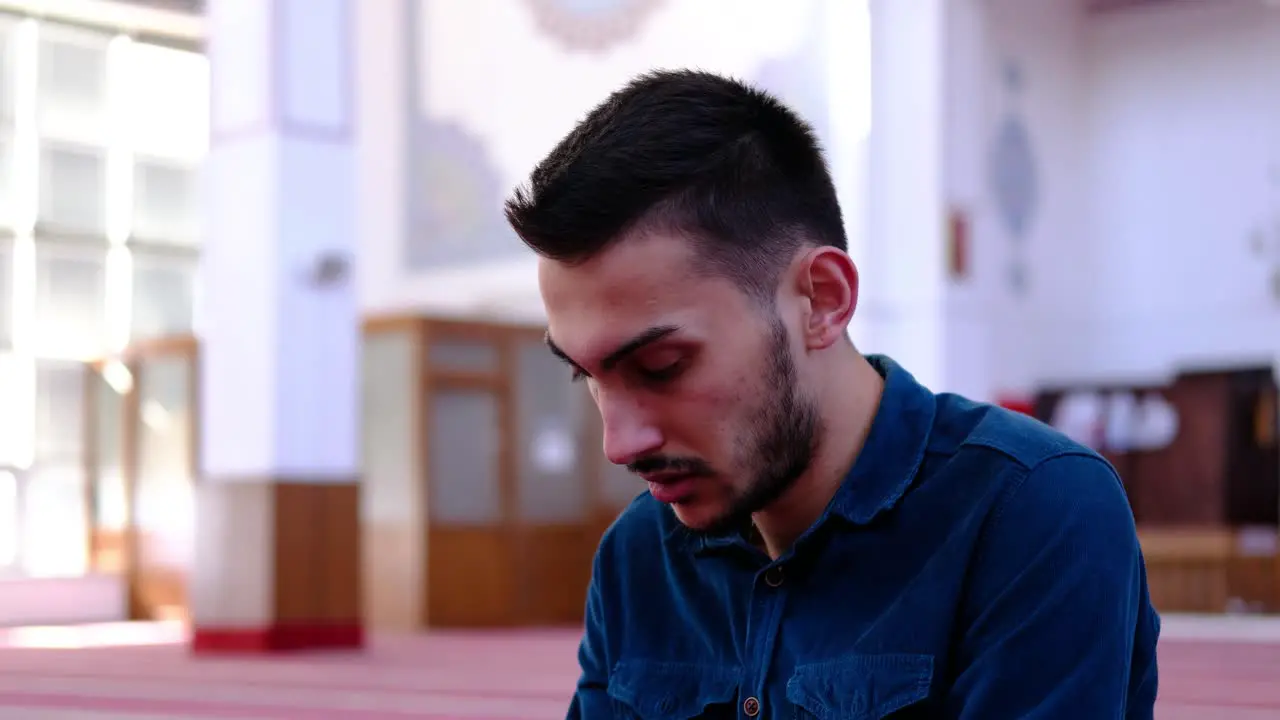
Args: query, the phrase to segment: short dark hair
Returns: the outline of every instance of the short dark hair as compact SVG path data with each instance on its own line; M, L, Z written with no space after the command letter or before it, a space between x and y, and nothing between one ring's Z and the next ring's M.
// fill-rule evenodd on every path
M699 71L656 71L638 77L593 109L534 169L527 186L517 189L505 205L506 218L525 244L543 257L574 264L589 260L629 231L652 227L678 231L692 238L705 270L730 278L756 297L771 301L781 272L803 244L847 249L847 240L834 185L812 126L775 98L742 82Z

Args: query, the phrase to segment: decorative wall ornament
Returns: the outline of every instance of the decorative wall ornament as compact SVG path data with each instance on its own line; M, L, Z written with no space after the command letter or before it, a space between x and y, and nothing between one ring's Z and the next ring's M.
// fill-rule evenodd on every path
M661 6L663 0L523 0L533 13L538 28L569 50L601 52L636 36L646 20Z
M1280 213L1277 214L1254 229L1249 238L1250 249L1253 255L1259 259L1265 269L1269 295L1275 302L1280 303ZM1273 192L1280 194L1280 163L1270 169L1270 184Z
M482 142L455 123L419 118L411 133L412 155L409 172L410 226L405 234L404 265L415 270L425 270L490 260L519 253L522 245L503 217L501 209L505 193L498 173Z
M1008 270L1008 284L1015 295L1025 295L1028 283L1025 253L1025 247L1039 204L1039 175L1033 142L1025 122L1018 111L1011 107L997 128L990 150L989 163L989 180L998 215L1014 246L1013 257ZM1009 60L1002 69L1006 103L1012 105L1016 103L1023 87L1022 73L1017 64Z

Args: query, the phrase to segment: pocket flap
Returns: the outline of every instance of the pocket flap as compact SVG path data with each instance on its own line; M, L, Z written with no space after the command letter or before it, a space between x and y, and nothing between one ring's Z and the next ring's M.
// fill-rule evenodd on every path
M687 663L623 661L615 666L608 685L608 694L614 699L630 707L643 717L655 717L689 719L700 716L709 705L734 703L738 687L737 670Z
M845 719L864 720L879 718L927 698L933 676L933 657L926 655L885 654L881 655L855 655L831 661L798 666L787 686L787 697L790 702L803 708L821 720Z

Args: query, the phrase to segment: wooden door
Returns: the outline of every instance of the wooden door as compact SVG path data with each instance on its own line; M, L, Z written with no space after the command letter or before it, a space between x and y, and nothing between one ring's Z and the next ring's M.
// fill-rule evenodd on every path
M510 415L509 385L502 376L498 345L481 329L464 337L434 332L428 337L423 422L427 492L427 524L426 621L433 627L501 627L519 624L517 538L512 516L510 429L504 418Z
M22 575L23 537L24 518L23 513L24 480L22 468L0 465L0 581L7 576Z
M1233 525L1276 527L1280 522L1280 442L1277 438L1277 391L1271 368L1232 373L1229 383L1226 480L1228 496L1228 518Z
M128 404L133 401L133 374L124 363L116 361L87 364L85 404L85 451L86 500L88 531L88 565L93 572L116 574L125 572L127 562L125 546L129 504L126 488L125 443L125 428L128 423Z
M516 482L515 522L518 535L524 623L537 626L576 625L582 621L594 550L598 540L594 526L589 464L591 458L584 386L571 384L569 370L549 352L540 336L512 333L502 348L512 369Z
M433 321L427 324L425 350L425 470L427 477L427 622L435 627L480 627L574 625L581 622L597 536L592 464L600 446L593 442L584 386L570 384L568 371L546 349L543 329L536 327Z
M182 619L188 614L187 586L194 555L194 484L197 470L198 416L197 343L192 336L155 340L130 348L122 357L92 363L86 393L86 490L90 529L88 541L92 568L103 572L121 571L126 577L129 613L132 619Z
M132 403L134 455L131 489L131 555L129 564L134 614L139 617L161 619L185 619L188 607L187 587L194 557L196 449L195 352L167 352L141 355L136 359L136 403Z

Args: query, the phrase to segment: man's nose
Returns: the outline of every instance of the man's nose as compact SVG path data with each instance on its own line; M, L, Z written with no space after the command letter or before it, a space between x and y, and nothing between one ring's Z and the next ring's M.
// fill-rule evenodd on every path
M600 407L603 426L603 438L604 452L609 461L618 465L627 465L655 452L663 445L663 436L656 424L639 408L630 403L622 402L606 402L602 397Z

